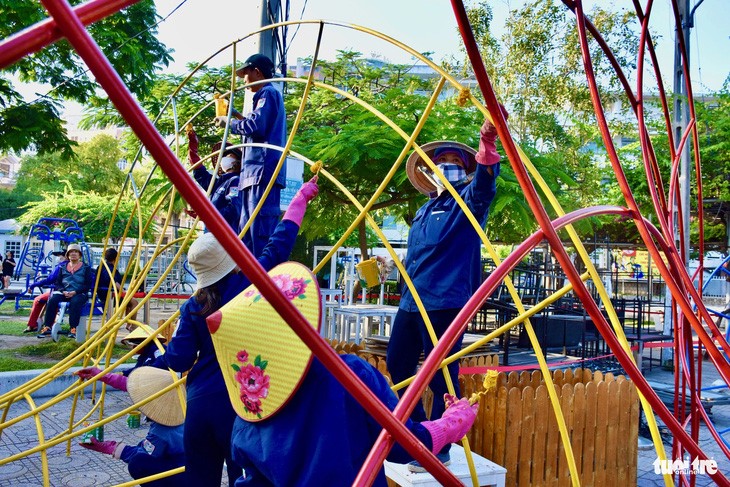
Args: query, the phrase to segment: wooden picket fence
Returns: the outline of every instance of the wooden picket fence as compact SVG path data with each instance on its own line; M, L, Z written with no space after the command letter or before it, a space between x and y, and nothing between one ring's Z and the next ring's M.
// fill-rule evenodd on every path
M477 421L467 436L472 450L507 469L506 485L519 486L571 486L571 480L567 459L546 387L540 371L499 373L496 387L481 398ZM625 377L582 369L553 371L553 378L571 441L571 446L582 486L636 485L639 412L638 395L636 389ZM468 397L474 392L484 391L484 374L460 376L462 396Z
M571 479L567 459L546 387L540 371L522 372L498 373L497 387L481 396L477 420L468 435L471 451L507 468L506 486L571 486ZM582 486L612 486L637 485L639 405L637 389L625 377L586 369L553 370L552 375L571 442L571 447ZM365 353L362 347L353 343L332 341L331 345L339 354L352 353L362 357L378 369L390 380L384 357ZM484 390L484 374L460 375L461 396L468 397ZM499 358L496 354L462 359L461 366L497 366ZM428 389L423 396L424 407L429 413L433 395Z

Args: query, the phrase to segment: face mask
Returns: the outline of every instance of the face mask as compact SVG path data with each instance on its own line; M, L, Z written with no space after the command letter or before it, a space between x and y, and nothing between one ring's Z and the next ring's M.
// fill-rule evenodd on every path
M235 158L230 156L225 156L221 161L221 167L224 172L226 172L232 168L237 161L238 163L238 159Z
M466 177L466 173L463 167L456 164L448 163L444 163L436 166L441 172L446 180L453 185L455 185Z

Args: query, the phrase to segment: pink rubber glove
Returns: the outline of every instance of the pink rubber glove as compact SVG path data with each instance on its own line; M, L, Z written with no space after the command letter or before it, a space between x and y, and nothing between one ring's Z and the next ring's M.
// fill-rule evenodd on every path
M445 394L444 398L446 405L446 409L441 418L434 421L426 421L421 423L429 432L432 438L432 452L435 454L439 453L445 445L459 441L464 437L474 423L478 409L478 404L470 406L466 397L458 400L452 395Z
M98 441L96 438L92 437L90 443L78 443L83 447L90 450L110 455L119 460L122 450L126 445L123 443L119 443L115 441Z
M123 391L127 391L127 377L122 374L113 373L102 376L99 380L107 384L116 389ZM96 367L89 367L75 372L76 375L85 380L90 379L98 375L103 373L103 371Z
M495 145L497 134L495 126L488 120L485 121L480 130L480 137L479 150L475 157L477 163L484 165L493 165L499 162L501 157L497 151ZM508 119L509 115L504 107L500 103L500 108L506 121Z
M196 134L194 130L190 130L187 134L188 138L188 155L191 166L195 166L200 160L200 157L198 153L199 147L199 142Z
M317 182L318 176L316 175L307 182L303 184L293 198L284 215L282 220L288 220L293 222L300 226L307 207L307 203L313 199L318 193L318 189Z

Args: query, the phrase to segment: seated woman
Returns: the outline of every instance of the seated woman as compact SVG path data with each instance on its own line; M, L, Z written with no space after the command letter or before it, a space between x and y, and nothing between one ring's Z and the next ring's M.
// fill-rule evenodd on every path
M66 250L67 264L63 266L54 284L55 290L52 294L46 306L46 311L44 319L44 325L38 337L43 338L51 335L51 328L54 323L61 302L68 302L69 323L70 327L68 337L76 340L76 333L80 320L82 310L88 299L88 293L93 284L93 273L91 267L82 260L81 247L77 244L70 244Z
M64 251L54 252L52 254L58 256L58 261L53 271L46 278L37 280L30 284L28 289L30 292L33 288L37 288L49 287L48 291L42 293L34 298L27 326L23 333L37 333L38 327L42 321L40 317L53 290L53 286L62 268L66 265L67 259Z

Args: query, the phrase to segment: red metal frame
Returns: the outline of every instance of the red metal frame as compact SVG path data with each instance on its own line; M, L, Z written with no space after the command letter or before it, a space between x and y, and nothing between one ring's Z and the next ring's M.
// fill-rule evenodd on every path
M0 67L6 67L23 57L65 36L76 49L129 125L170 180L245 273L319 359L384 428L355 481L355 485L371 485L394 441L398 441L444 485L460 485L459 481L404 427L403 422L468 322L516 263L543 239L547 239L567 277L612 351L639 389L679 441L694 457L707 458L698 446L695 428L691 437L654 393L623 349L585 287L557 235L557 230L582 218L599 215L620 215L633 218L642 237L684 316L684 321L692 327L726 382L730 382L730 367L712 340L730 349L705 308L700 308L699 315L710 327L712 336L705 332L700 318L694 315L687 294L697 303L701 301L683 267L673 241L665 197L655 189L662 186L653 150L650 146L643 120L642 98L633 95L618 63L594 27L585 17L580 0L562 0L576 15L585 67L599 124L619 186L624 194L628 208L596 207L577 211L551 222L516 150L480 56L462 2L455 0L451 3L479 84L510 162L541 229L520 245L482 285L455 319L429 356L392 414L341 361L338 356L269 279L268 275L203 195L143 112L84 27L91 23L137 2L139 0L94 0L72 9L64 0L41 0L52 17L0 43ZM586 30L590 31L604 50L622 82L639 121L647 175L651 183L652 196L661 227L661 231L641 217L613 147L596 87L587 46ZM658 64L647 33L651 1L645 17L637 0L633 0L642 26L641 46L648 49L654 65ZM695 394L693 368L685 379L690 384L690 392ZM719 484L730 485L722 473L711 476ZM665 252L670 266L665 266L659 255L659 246ZM693 146L698 154L696 130L692 128ZM689 128L682 138L683 144L691 132ZM676 0L672 1L677 19ZM699 158L695 168L699 175ZM643 51L639 61L643 67ZM694 120L694 109L691 105L691 115Z

